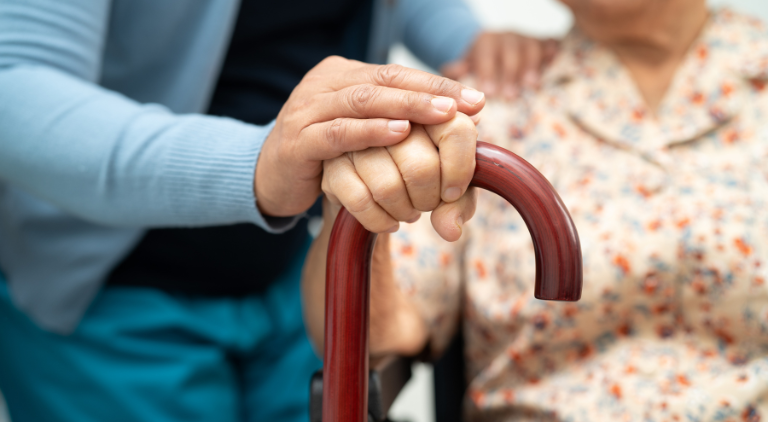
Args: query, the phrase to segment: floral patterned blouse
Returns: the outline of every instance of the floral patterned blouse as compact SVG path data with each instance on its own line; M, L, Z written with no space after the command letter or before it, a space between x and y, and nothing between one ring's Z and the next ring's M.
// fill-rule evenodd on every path
M501 145L524 156L550 180L570 210L583 244L584 289L581 301L573 303L542 302L533 298L535 266L530 237L520 217L510 205L489 192L481 192L476 216L465 226L463 239L453 244L438 239L426 217L391 236L396 278L402 290L418 304L432 331L431 343L437 352L447 345L460 320L463 324L469 387L465 406L470 420L653 421L757 421L768 416L768 88L768 34L760 22L726 10L715 12L678 72L656 116L649 112L626 70L611 52L574 31L565 38L561 53L543 79L543 89L514 104L490 103L484 112L480 139Z

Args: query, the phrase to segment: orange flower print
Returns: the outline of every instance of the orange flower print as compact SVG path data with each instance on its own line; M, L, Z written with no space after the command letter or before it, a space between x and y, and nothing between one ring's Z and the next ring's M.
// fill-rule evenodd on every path
M653 195L653 192L649 189L643 185L638 185L634 188L639 194L645 198L648 198Z
M524 138L525 134L525 133L520 127L513 125L509 127L509 135L511 139L520 140Z
M760 422L761 417L756 408L750 405L742 412L741 417L742 421L747 422Z
M706 45L702 45L697 48L696 53L697 58L702 61L706 60L709 54L708 49Z
M624 337L629 336L632 332L632 328L630 324L628 323L623 323L617 328L617 332L619 336Z
M622 271L624 274L628 274L630 272L631 268L630 264L627 258L620 254L618 254L614 257L613 262L616 266L620 267Z
M723 133L723 141L727 144L732 144L738 141L740 138L738 131L731 129L732 130L728 130Z
M726 344L729 345L734 343L734 337L729 333L723 329L715 329L714 332L717 337Z
M741 238L737 238L735 239L734 240L734 244L739 251L742 255L747 256L751 255L752 251L752 247L748 244Z
M645 110L644 110L640 108L634 108L632 112L632 118L635 123L642 121L645 116Z
M484 280L487 276L487 272L486 268L484 264L480 259L474 261L474 267L479 278Z
M679 384L687 387L691 385L691 383L685 374L678 374L676 377L676 379Z
M472 401L479 407L481 406L484 400L485 396L482 392L476 390L472 390L469 394Z
M562 138L566 138L567 134L567 133L564 128L560 124L556 123L552 126L556 134L562 139Z
M412 256L414 253L414 249L412 245L409 244L407 245L402 246L400 251L403 256Z
M451 254L444 252L443 251L440 255L440 265L443 267L447 267L452 262L452 258Z
M734 89L733 85L732 85L728 83L723 83L721 87L721 93L722 93L724 97L728 97L733 93Z
M622 398L622 390L620 385L616 383L615 383L613 384L612 384L609 390L610 394L617 398L615 399L621 400Z

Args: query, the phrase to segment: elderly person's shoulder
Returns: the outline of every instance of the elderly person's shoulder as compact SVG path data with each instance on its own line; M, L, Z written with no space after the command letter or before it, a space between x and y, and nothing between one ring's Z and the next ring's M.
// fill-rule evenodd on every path
M692 51L693 55L701 66L708 66L734 72L741 77L750 81L754 81L753 86L762 92L763 84L759 83L768 79L768 26L760 19L728 9L721 9L713 12L710 22Z
M490 100L483 112L480 134L482 140L498 144L519 153L534 147L531 143L548 143L559 140L571 140L583 135L622 142L639 140L654 125L672 138L694 138L745 112L768 113L768 89L768 27L759 19L727 9L712 11L708 22L680 65L664 100L655 113L646 106L627 70L612 50L592 40L575 28L563 38L560 51L552 63L544 73L539 90L525 89L514 101Z

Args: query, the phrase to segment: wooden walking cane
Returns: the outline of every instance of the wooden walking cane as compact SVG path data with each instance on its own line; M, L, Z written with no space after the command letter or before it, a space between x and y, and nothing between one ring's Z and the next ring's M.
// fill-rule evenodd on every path
M369 232L343 208L335 221L330 240L327 261L322 417L323 422L363 422L368 420L368 348L370 265L376 235ZM525 222L532 237L536 263L535 297L543 300L576 301L581 297L582 281L582 259L578 234L566 208L552 186L535 168L518 156L502 148L478 141L476 158L477 164L471 185L491 191L501 196L516 208Z

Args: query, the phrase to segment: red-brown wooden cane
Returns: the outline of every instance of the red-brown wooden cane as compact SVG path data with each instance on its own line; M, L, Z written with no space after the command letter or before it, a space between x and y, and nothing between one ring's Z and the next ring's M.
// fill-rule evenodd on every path
M370 264L376 235L369 232L343 208L335 221L330 240L327 261L326 279L325 338L323 386L323 422L367 422L368 371L369 288ZM516 208L525 222L532 237L536 263L535 297L544 300L575 301L580 298L582 285L582 257L577 231L566 208L550 183L533 167L521 158L502 148L478 141L476 158L477 164L472 185L491 191L501 196Z

